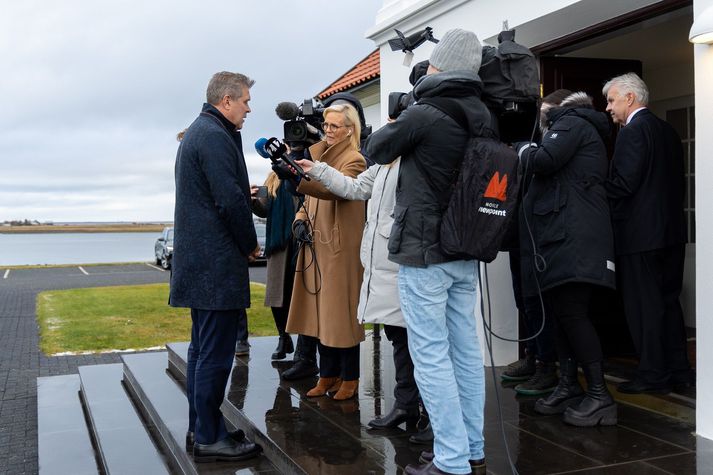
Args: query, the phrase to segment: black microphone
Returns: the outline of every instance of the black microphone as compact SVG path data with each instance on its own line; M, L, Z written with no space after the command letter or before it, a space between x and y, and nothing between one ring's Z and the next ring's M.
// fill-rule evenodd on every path
M289 102L280 102L276 107L275 111L278 117L282 120L287 121L295 119L299 113L299 107L295 103Z
M304 179L310 182L310 177L306 175L303 170L287 152L287 146L275 137L269 138L271 139L259 138L255 145L257 151L261 156L265 157L261 151L265 152L274 163L279 159L288 164L294 169L296 173Z

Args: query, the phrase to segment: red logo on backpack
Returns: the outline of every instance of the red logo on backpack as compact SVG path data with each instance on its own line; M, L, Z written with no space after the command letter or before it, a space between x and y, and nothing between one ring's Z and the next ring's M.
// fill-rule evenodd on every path
M484 198L490 198L495 199L502 202L505 202L507 198L507 174L503 175L502 180L498 171L496 171L492 177L484 193Z

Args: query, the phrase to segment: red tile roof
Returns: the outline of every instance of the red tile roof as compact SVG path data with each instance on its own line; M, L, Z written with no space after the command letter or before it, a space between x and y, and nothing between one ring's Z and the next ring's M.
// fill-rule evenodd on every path
M376 78L380 77L380 53L378 48L318 94L317 97L322 100L336 93L347 90L361 84L366 83Z

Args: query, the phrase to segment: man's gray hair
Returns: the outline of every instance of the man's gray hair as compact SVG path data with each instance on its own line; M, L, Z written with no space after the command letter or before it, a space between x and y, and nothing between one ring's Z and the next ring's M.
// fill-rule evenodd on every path
M228 95L237 100L243 95L243 88L250 89L256 82L243 74L223 71L213 75L208 85L206 95L206 101L212 105L217 105L222 100L224 96Z
M611 87L616 86L620 95L624 95L631 92L635 97L637 102L644 106L648 106L649 94L648 88L642 79L636 73L628 73L623 75L612 78L605 84L602 91L604 96L606 97Z

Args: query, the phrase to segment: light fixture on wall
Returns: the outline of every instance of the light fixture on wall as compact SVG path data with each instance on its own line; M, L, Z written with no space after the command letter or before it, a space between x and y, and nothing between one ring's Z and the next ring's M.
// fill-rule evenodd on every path
M693 43L704 44L713 44L713 6L707 8L699 15L698 15L693 24L689 33L689 41Z

